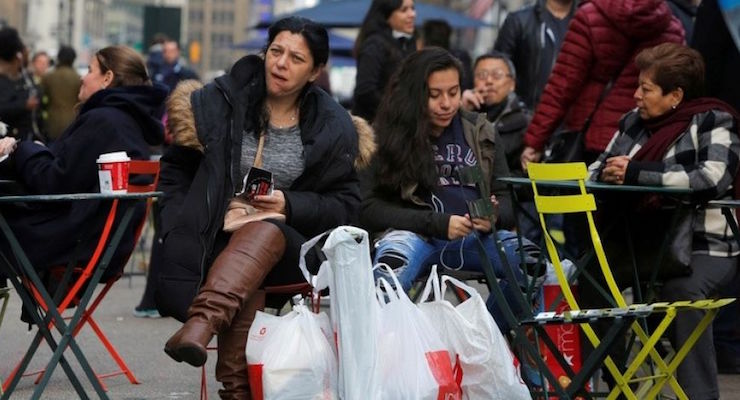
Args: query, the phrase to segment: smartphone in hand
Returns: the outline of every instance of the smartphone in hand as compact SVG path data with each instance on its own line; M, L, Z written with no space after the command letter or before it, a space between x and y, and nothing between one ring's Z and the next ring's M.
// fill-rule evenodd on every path
M255 167L251 167L243 179L243 185L241 191L235 195L242 197L248 202L252 201L256 195L271 195L274 187L273 174L269 171Z

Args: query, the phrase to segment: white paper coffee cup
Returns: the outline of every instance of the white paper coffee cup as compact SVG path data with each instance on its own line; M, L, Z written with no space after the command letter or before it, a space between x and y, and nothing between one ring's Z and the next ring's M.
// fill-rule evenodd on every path
M111 193L116 194L123 193L127 193L129 172L129 165L130 159L124 151L119 152L105 153L100 155L96 161L98 165L98 171L101 193Z

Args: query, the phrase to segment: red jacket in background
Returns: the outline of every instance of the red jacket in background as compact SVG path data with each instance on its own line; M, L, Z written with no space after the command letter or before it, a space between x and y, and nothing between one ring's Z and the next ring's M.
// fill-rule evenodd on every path
M621 69L612 88L599 106L585 135L586 149L595 152L602 152L616 131L622 115L636 106L633 96L638 84L639 71L634 64L634 58L643 49L667 42L684 43L684 31L679 21L674 17L664 0L591 0L581 4L570 24L561 50L537 108L534 117L525 134L524 142L528 146L541 151L554 131L563 123L567 130L579 130L593 110L602 92L608 83Z

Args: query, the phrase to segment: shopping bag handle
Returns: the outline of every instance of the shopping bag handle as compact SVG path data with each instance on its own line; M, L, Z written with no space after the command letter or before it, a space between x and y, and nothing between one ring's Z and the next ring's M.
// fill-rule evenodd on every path
M377 279L376 293L378 300L381 305L385 305L393 302L397 302L402 300L397 289L392 286L385 278L381 277Z
M327 288L332 280L332 268L327 259L322 260L316 275L311 275L307 268L305 256L323 237L328 236L326 242L322 248L322 251L327 252L327 244L331 247L332 239L337 240L337 234L341 235L345 234L353 236L356 240L361 237L362 243L367 244L368 238L367 232L359 228L351 226L340 226L324 232L306 241L301 247L299 255L299 268L303 275L305 280L312 285L315 293ZM344 240L340 235L339 241Z
M464 283L458 279L448 275L443 275L441 279L441 283L442 287L441 292L441 298L444 298L447 290L448 284L451 284L464 291L471 297L476 296L474 295L479 295L478 291L474 288Z
M391 288L394 293L396 298L401 301L405 301L413 304L413 303L405 292L393 269L387 264L383 263L379 263L372 268L378 268L383 269L387 272L391 279L393 283L394 288ZM384 280L388 284L387 278L380 277L377 281Z
M437 269L437 264L433 264L426 283L422 293L417 303L425 302L429 300L429 296L433 290L434 297L434 301L441 301L444 297L441 291L439 275Z
M299 268L303 275L305 280L312 286L314 292L318 292L328 287L330 280L329 278L330 270L327 260L323 260L316 275L311 275L307 268L305 258L306 254L323 238L328 235L331 231L325 231L302 244L299 255Z

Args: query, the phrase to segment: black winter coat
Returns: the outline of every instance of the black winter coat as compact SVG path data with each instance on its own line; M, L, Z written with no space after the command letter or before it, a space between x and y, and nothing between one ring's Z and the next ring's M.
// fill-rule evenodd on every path
M673 14L681 23L681 24L684 29L685 39L687 43L691 43L694 27L695 18L697 13L697 6L693 5L691 0L667 0L667 3Z
M352 113L370 122L374 119L386 87L392 75L396 70L405 56L416 51L416 46L412 39L404 39L404 45L392 36L390 31L376 33L366 38L356 56L357 60L357 70L353 101Z
M164 260L157 287L157 305L160 312L184 321L186 312L211 264L221 249L220 245L226 236L222 230L225 211L241 180L238 171L243 131L250 132L255 129L244 116L258 111L258 107L264 97L264 63L258 56L245 56L234 65L231 72L192 94L191 99L198 142L203 145L203 151L180 145L171 146L162 159L162 170L159 189L166 192L162 202L162 233ZM286 223L308 238L327 230L354 221L360 203L359 184L353 163L358 151L357 136L349 114L319 87L309 85L301 101L299 122L305 160L304 171L284 193L286 200Z
M94 94L82 107L78 116L62 136L47 147L29 141L21 142L13 154L16 177L30 194L86 193L99 191L99 184L96 160L100 154L124 150L130 158L149 160L149 146L161 144L163 139L163 129L160 119L167 91L164 87L136 86L102 90ZM65 264L79 240L84 241L82 259L91 256L110 208L110 202L94 201L80 201L71 203L50 203L4 213L33 265L39 269ZM103 276L109 276L122 269L127 256L133 248L134 231L136 223L132 222L122 240L117 254ZM133 222L143 217L144 206L142 202Z
M513 92L504 100L505 104L500 112L496 113L499 109L492 107L483 108L478 112L485 112L488 120L493 123L495 129L501 140L501 144L503 145L509 171L514 176L524 176L521 166L520 156L524 147L523 138L532 115L523 102L519 100L518 96Z
M179 61L173 65L164 65L160 67L158 71L153 77L153 81L166 85L171 92L175 88L180 81L189 79L200 80L198 74L193 70L184 65Z
M27 88L23 78L16 80L9 79L6 75L0 74L0 120L9 126L9 135L21 139L28 139L33 137L33 121L34 113L26 108L26 103L30 95L29 89Z
M511 13L505 19L496 39L494 49L509 55L516 69L516 93L529 109L534 109L548 80L543 78L539 71L544 68L550 71L554 65L561 43L553 43L551 36L546 33L547 27L542 14L546 12L544 0L537 0L535 4ZM557 46L551 59L544 59L542 49L546 46ZM570 19L573 14L572 10L567 18ZM578 2L574 1L573 11Z
M691 46L701 53L704 59L706 69L705 73L706 95L716 97L732 105L736 110L740 111L740 79L738 79L738 71L740 71L740 50L735 43L720 10L717 0L704 0L698 8L694 33Z

